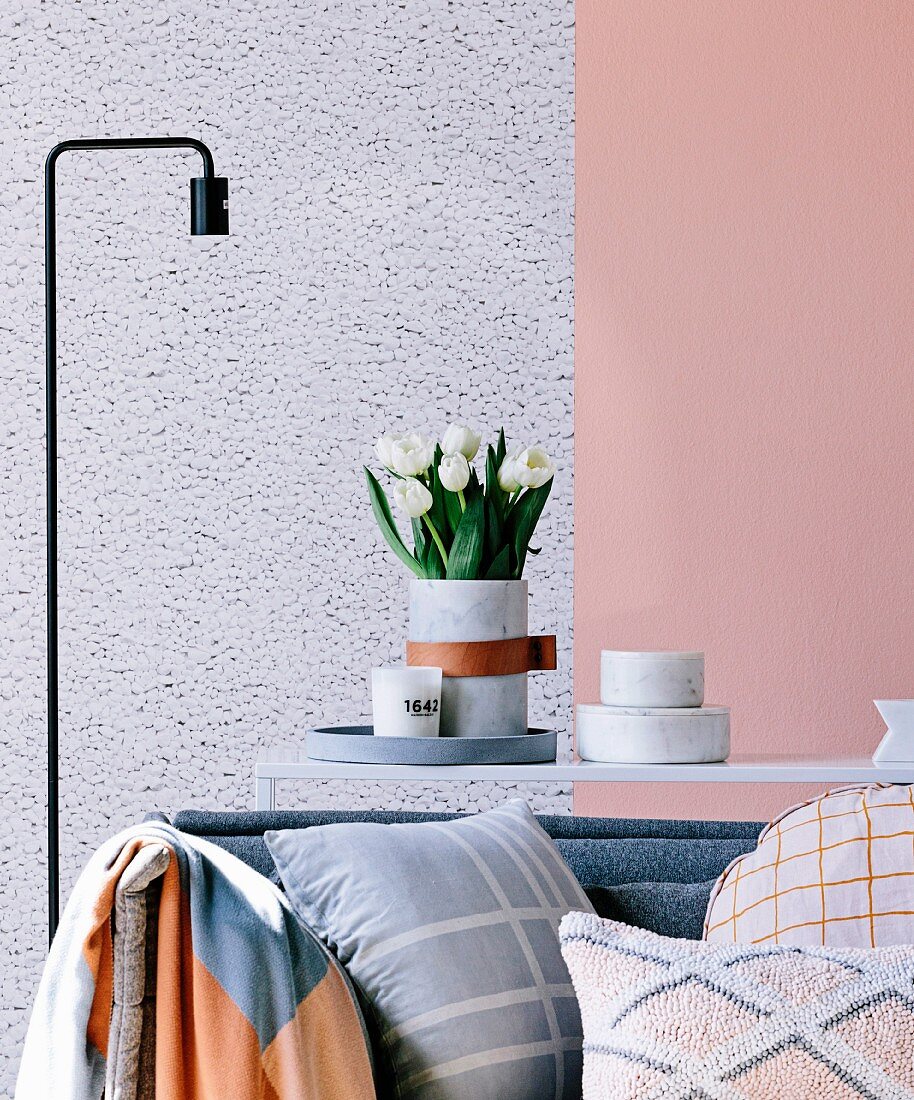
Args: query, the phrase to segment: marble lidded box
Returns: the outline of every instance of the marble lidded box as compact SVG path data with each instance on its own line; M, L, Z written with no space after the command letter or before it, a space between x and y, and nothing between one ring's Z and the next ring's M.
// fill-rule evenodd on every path
M704 654L700 652L647 652L602 650L601 655L601 703L611 706L667 708L700 707L704 700Z

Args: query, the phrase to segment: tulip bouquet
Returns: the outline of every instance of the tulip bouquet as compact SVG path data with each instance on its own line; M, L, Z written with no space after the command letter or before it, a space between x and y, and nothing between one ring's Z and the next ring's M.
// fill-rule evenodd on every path
M396 479L392 493L396 502L411 520L414 549L408 550L393 519L389 501L378 479L365 467L373 513L387 543L404 564L419 578L459 580L508 580L521 578L527 555L540 552L529 545L551 489L555 466L542 447L517 447L508 452L503 428L496 445L487 447L483 482L472 465L479 451L481 436L464 425L451 425L439 444L417 432L381 436L374 449L381 463Z

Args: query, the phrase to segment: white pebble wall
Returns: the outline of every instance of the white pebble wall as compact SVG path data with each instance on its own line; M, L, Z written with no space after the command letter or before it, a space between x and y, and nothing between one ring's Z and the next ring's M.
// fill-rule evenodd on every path
M252 807L252 765L262 746L294 738L311 723L368 716L368 666L400 657L405 635L406 577L373 528L360 469L379 430L416 425L439 432L452 417L546 443L561 469L542 534L543 554L529 563L532 629L558 632L561 670L533 677L532 716L567 733L571 711L573 0L83 0L0 4L1 240L2 525L0 787L7 818L0 849L0 1094L10 1095L19 1047L45 948L42 163L48 148L63 137L177 133L201 137L214 149L218 173L230 176L232 237L202 242L187 236L187 178L200 172L192 154L68 154L59 162L61 702L64 889L99 839L153 809ZM382 788L327 784L281 788L281 805L484 808L509 793L486 785ZM569 790L540 785L526 793L537 809L570 810Z

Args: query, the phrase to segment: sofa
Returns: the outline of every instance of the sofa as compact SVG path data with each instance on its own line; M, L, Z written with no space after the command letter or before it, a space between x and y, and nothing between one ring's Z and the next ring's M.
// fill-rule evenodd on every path
M753 850L763 823L743 822L648 820L538 815L538 820L581 885L598 914L667 936L700 939L709 896L717 878L733 859ZM114 946L115 995L109 1046L109 1081L131 1083L111 1093L141 1099L155 1094L148 1056L155 1043L155 970L159 876L135 873L130 869L118 891L118 906ZM183 810L170 819L160 813L149 814L147 820L169 824L181 833L206 840L228 852L281 888L282 883L263 835L274 830L300 830L328 824L366 822L385 824L448 821L465 815L382 811L286 811L220 812ZM132 1027L116 1033L115 1020L133 1019ZM370 1017L373 1006L362 1003L363 1014ZM376 1078L378 1095L388 1095ZM122 1007L118 1002L122 996L130 999Z
M140 1100L156 1096L159 1080L179 1096L203 1074L221 1097L230 1049L236 1095L328 1096L340 1100L468 1100L472 1097L518 1100L643 1095L646 1073L665 1095L692 1096L738 1077L754 1095L844 1095L849 1080L867 1097L914 1096L910 1054L914 1025L911 992L914 952L910 906L912 788L879 784L842 788L787 810L764 829L760 823L600 819L534 815L519 798L477 815L352 811L158 814L104 842L83 871L64 912L33 1009L17 1096L81 1095Z
M536 815L585 890L598 913L668 936L700 939L708 899L715 880L733 859L754 849L764 822L590 818L560 815ZM267 831L304 828L342 822L396 823L451 820L462 815L397 811L280 811L224 812L185 810L174 815L170 822L180 831L203 838L228 851L278 885L282 885L263 837ZM163 814L151 814L150 819L169 821Z
M699 940L709 897L716 879L733 859L754 849L764 822L593 818L558 815L537 815L537 820L553 840L599 914L664 935ZM353 810L223 812L188 810L177 812L169 822L181 831L215 843L281 887L281 882L263 837L267 831L304 828L342 822L396 823L451 820L464 815L401 811ZM155 813L148 818L169 821L164 815Z

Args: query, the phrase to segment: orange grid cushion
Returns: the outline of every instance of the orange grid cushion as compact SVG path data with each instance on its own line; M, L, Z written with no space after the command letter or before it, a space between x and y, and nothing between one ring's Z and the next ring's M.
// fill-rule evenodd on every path
M786 811L762 831L756 850L733 861L720 877L712 893L706 916L704 937L708 942L850 947L872 947L914 943L914 786L880 784L837 789Z

